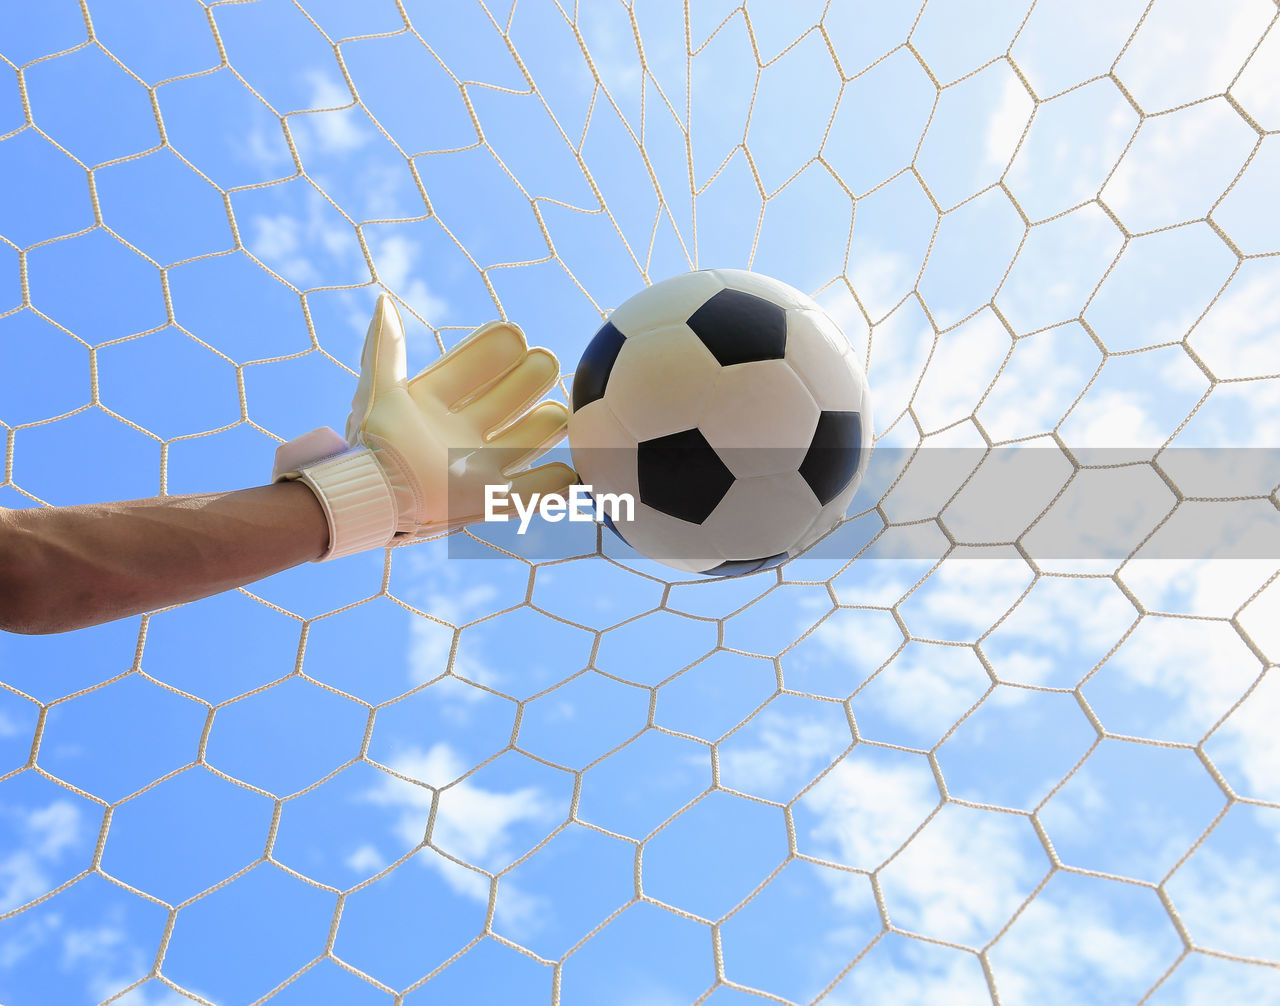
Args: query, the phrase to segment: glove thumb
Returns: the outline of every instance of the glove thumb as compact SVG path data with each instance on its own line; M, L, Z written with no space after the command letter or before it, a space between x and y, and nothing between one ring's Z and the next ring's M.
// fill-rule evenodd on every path
M361 359L361 371L346 429L348 442L354 445L358 434L364 427L378 397L395 388L407 386L407 366L403 326L394 302L385 292L379 297L366 336Z

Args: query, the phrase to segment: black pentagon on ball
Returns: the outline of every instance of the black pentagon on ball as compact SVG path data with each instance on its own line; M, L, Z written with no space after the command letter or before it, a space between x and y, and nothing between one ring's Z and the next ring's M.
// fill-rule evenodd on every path
M609 377L625 339L621 332L610 322L606 322L593 337L584 352L574 376L572 391L572 407L575 412L604 395Z
M775 555L761 559L739 560L729 560L711 569L704 571L703 575L728 577L745 575L776 566L783 562L788 556L788 552L782 552Z
M783 307L766 299L741 291L726 289L715 294L693 313L686 323L707 347L722 366L772 359L783 359L786 346L786 313Z
M861 413L853 411L822 411L820 415L810 446L799 468L799 472L814 493L821 505L826 505L847 487L857 470L860 456L862 431Z
M699 430L690 429L681 432L640 442L637 449L637 473L640 500L648 506L668 515L699 525L708 517L728 491L735 478Z

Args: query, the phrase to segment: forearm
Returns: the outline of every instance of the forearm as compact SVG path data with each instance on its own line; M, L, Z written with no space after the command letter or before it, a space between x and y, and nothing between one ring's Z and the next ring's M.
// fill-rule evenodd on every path
M328 545L328 526L314 494L304 484L289 482L238 491L71 507L0 511L0 618L0 628L21 632L61 632L203 597L253 581L320 556Z

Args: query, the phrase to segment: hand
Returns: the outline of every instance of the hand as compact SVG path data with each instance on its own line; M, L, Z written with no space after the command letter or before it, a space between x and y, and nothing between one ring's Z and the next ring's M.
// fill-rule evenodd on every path
M411 380L407 380L403 327L393 302L384 294L379 300L364 344L359 382L347 422L345 441L330 429L315 430L278 449L273 481L297 477L313 489L325 509L331 533L326 559L388 544L393 537L439 533L483 519L485 485L503 485L515 496L563 492L577 477L569 466L557 463L516 472L566 435L568 412L563 404L547 400L531 408L556 382L559 367L554 355L544 348L529 349L519 328L502 321L485 325Z

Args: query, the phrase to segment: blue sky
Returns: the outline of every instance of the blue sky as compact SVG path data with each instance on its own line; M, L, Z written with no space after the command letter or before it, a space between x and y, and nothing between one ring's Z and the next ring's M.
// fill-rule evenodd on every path
M1273 446L1278 442L1280 28L1268 0L1218 10L1189 0L1018 3L694 3L655 3L491 3L86 0L93 33L73 0L0 9L0 351L1 507L73 503L260 485L279 441L344 418L370 308L384 288L402 305L413 369L499 314L557 353L567 374L606 313L647 283L697 267L754 268L816 295L868 365L880 452L846 522L823 548L771 572L729 581L682 581L589 527L555 540L553 559L500 555L489 532L298 568L205 601L59 637L0 636L0 999L7 1003L251 1003L440 1003L686 1004L951 1002L1072 1003L1280 1001L1278 592L1272 559L1026 560L1006 545L952 549L939 514L963 481L897 479L913 447L1044 447ZM1126 502L1126 484L1093 472L1088 496Z

